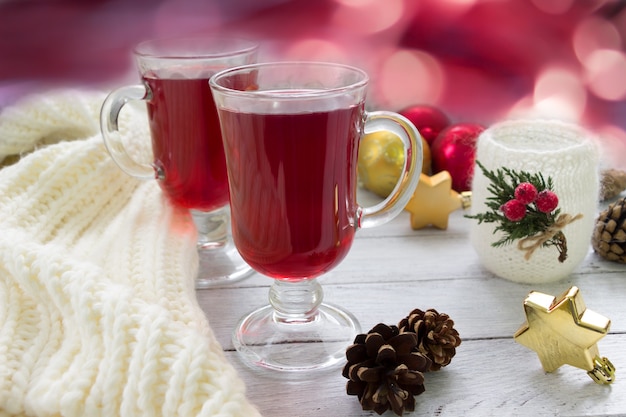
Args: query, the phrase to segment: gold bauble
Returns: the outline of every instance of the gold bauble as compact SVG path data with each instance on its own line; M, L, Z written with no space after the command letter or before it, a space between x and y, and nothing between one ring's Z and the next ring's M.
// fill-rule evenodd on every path
M401 139L396 135L387 131L377 131L363 136L360 146L358 160L358 170L359 180L362 186L367 189L382 197L387 197L391 192L398 181L401 173L404 162L404 158L403 145ZM422 173L429 173L431 168L431 152L428 144L422 137L423 156Z

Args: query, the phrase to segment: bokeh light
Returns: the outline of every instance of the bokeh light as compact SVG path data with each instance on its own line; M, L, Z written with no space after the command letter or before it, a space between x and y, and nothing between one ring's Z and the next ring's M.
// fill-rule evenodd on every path
M576 123L581 121L585 108L587 93L576 70L556 67L550 67L539 73L536 81L533 94L534 107L537 115L562 119Z
M339 6L334 15L332 24L356 34L373 34L387 29L397 24L403 15L404 9L404 0L387 0L383 1L375 0L338 0Z
M439 107L454 121L480 123L487 126L508 117L553 117L576 121L591 129L626 130L626 0L614 0L245 0L115 0L84 2L69 0L46 2L0 1L0 63L0 108L25 94L42 91L45 87L62 85L110 88L138 80L130 52L137 42L154 37L217 34L242 36L260 41L262 60L304 59L340 62L364 68L371 77L368 108L395 110L412 105L427 104ZM624 141L624 136L611 134L615 139L606 142L616 147Z
M444 83L444 76L440 65L436 58L427 53L416 50L399 49L383 60L376 79L376 95L381 105L393 109L398 109L416 103L437 103L440 97Z
M575 53L579 61L583 62L594 52L599 49L612 49L619 50L622 46L622 42L620 34L614 24L604 19L597 17L590 17L585 19L576 27L572 37L572 45Z
M609 49L601 49L593 52L584 60L583 64L586 71L586 78L589 90L594 94L602 99L614 101L621 100L626 98L626 56L623 52Z

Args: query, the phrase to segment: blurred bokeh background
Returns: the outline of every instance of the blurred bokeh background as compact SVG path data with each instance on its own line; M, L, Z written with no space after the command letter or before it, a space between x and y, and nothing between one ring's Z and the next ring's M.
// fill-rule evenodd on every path
M106 89L137 80L131 55L132 47L142 40L159 37L221 33L250 37L262 43L262 60L307 59L334 61L360 66L368 71L372 79L369 101L370 107L398 110L413 104L431 104L445 111L453 121L489 124L511 117L553 117L582 124L599 135L607 152L607 164L626 169L626 0L72 0L0 0L0 108L27 94L66 86Z

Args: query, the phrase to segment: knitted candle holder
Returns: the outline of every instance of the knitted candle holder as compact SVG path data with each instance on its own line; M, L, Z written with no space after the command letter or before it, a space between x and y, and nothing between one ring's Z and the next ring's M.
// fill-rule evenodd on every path
M539 173L546 178L553 178L554 192L558 195L560 212L574 216L582 214L577 220L566 225L562 231L567 237L567 259L559 263L557 250L553 247L541 247L529 257L525 257L525 252L519 249L517 243L495 247L491 244L502 237L501 231L497 231L494 223L472 223L470 230L470 240L483 264L488 270L502 278L517 282L534 284L557 281L565 278L580 264L589 251L591 235L596 214L599 189L599 176L598 172L599 156L598 149L588 133L576 125L550 120L519 120L502 122L491 127L482 133L477 142L476 159L489 171L505 168L512 170ZM472 188L472 215L487 211L486 200L490 197L489 180L479 168L475 167Z

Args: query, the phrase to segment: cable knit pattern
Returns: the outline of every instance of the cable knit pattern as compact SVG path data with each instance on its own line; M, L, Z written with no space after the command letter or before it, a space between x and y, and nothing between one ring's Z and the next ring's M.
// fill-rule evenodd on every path
M0 113L0 160L15 154L24 154L18 162L0 169L0 415L67 416L260 416L246 398L244 386L216 340L203 313L196 301L193 281L197 270L196 233L188 212L172 207L163 197L155 181L140 182L122 173L107 154L99 133L98 114L103 94L78 91L63 91L29 98ZM124 136L147 135L145 113L129 107L122 122ZM146 157L147 146L135 146L136 157Z
M557 249L553 247L543 248L534 252L530 260L524 260L524 252L517 248L517 243L496 248L490 245L502 236L500 232L494 235L495 223L473 223L470 229L470 240L487 269L499 276L513 281L533 284L560 280L566 277L579 265L590 250L591 236L598 208L599 178L599 151L591 135L580 127L572 124L553 120L512 120L495 124L481 134L477 141L476 157L490 172L502 167L520 171L542 174L545 178L552 177L554 184L554 191L558 195L561 212L574 216L580 213L584 216L563 228L568 244L568 258L564 263L559 263ZM472 214L488 211L485 201L491 195L487 189L490 183L479 168L475 166L472 187Z

